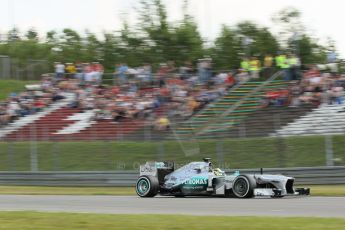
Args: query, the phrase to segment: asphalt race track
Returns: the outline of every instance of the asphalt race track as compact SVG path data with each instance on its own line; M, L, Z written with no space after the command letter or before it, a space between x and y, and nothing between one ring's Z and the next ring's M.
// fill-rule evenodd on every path
M141 198L134 196L69 196L61 195L57 196L47 195L0 195L0 211L27 210L61 212L111 213L118 214L178 214L201 215L222 215L245 216L305 216L328 217L345 217L345 197L308 197L290 198L274 199L264 198L246 199L224 198L193 197L189 198L160 197L150 198Z

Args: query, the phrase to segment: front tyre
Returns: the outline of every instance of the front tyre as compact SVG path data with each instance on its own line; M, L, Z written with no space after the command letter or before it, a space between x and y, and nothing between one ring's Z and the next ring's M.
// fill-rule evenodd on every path
M153 197L158 194L159 188L159 183L157 178L152 176L140 176L137 181L136 184L136 193L141 197Z
M241 175L237 177L236 177L234 181L233 182L232 191L234 195L238 198L249 198L253 197L254 193L254 189L256 186L256 184L255 179L247 175Z

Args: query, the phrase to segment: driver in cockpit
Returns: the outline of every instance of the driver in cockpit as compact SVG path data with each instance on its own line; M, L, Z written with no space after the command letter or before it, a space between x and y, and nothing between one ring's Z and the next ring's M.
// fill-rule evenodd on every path
M217 176L224 176L225 172L223 171L219 168L215 168L213 171L214 175Z
M212 163L210 162L211 158L204 158L204 162L207 163L208 163L208 165L209 173L213 173L216 176L224 176L225 174L226 173L219 168L217 168L213 169Z

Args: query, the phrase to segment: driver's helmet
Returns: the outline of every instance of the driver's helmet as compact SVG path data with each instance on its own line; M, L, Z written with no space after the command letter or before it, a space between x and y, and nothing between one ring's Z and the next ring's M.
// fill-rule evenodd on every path
M222 169L217 168L216 167L213 171L216 176L220 176L224 175L224 171L220 170Z

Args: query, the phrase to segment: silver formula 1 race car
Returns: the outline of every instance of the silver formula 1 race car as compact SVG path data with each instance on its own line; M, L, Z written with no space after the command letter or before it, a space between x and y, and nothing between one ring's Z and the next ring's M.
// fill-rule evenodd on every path
M263 196L275 198L279 198L290 195L298 196L299 195L310 195L310 188L293 188L294 178L281 175L272 175L260 173L256 174L242 174L238 172L231 175L226 175L225 172L217 168L213 169L210 158L204 158L202 162L192 162L174 171L174 164L167 162L148 162L140 167L140 175L136 183L136 193L141 197L153 197L158 194L178 197L204 195L205 196L218 196L242 198L249 198L257 196Z

